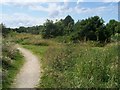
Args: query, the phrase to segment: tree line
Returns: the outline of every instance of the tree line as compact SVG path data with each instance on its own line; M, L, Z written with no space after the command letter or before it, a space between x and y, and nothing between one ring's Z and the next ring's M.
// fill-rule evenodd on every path
M75 23L74 19L69 15L64 18L66 19L61 19L56 21L56 22L51 21L53 20L49 20L47 19L45 23L42 25L30 27L21 27L13 29L9 28L6 28L4 24L1 24L0 27L2 27L2 31L3 35L4 36L11 31L17 32L20 33L25 33L38 34L42 34L43 38L54 38L58 36L70 36L71 40L76 41L86 41L90 40L104 42L110 42L111 40L111 36L113 36L117 33L120 33L120 22L117 21L113 19L111 20L106 24L105 23L103 19L101 17L97 16L90 17L85 19L79 20Z
M41 34L43 26L42 25L29 27L20 26L19 28L8 28L2 23L1 22L0 26L2 34L2 36L6 37L8 33L9 34L11 32L24 33L38 34Z
M80 40L85 41L92 40L96 41L105 42L109 42L111 40L111 36L115 35L116 33L120 33L120 28L119 30L120 24L120 22L117 21L113 19L111 20L106 24L103 23L105 23L103 19L98 16L90 17L86 19L80 20L79 20L75 23L73 18L72 17L68 15L65 19L62 20L62 19L54 23L52 22L54 21L48 20L45 22L43 26L44 28L42 32L43 32L42 34L44 38L53 38L59 36L70 36L72 41L79 41L77 40L82 41Z

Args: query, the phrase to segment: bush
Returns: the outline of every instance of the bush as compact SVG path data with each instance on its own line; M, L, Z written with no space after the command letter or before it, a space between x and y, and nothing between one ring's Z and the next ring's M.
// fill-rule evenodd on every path
M120 34L116 33L115 35L112 35L111 40L111 42L115 42L120 41Z

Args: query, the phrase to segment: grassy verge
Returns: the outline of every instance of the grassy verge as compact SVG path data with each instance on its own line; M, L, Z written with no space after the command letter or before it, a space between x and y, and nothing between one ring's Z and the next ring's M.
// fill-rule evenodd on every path
M24 59L21 53L15 48L13 43L11 43L8 39L4 39L2 45L2 57L0 57L2 61L2 86L3 90L8 90L6 89L11 88L11 86L17 74L22 66L24 62Z
M30 50L41 58L43 57L48 47L49 46L42 46L30 45L22 45L23 47Z
M8 67L8 68L3 70L3 76L2 80L3 78L2 84L2 88L5 90L6 89L7 90L7 88L11 88L11 86L17 74L22 66L24 62L23 60L24 60L22 55L18 52L15 56L11 65L9 66Z

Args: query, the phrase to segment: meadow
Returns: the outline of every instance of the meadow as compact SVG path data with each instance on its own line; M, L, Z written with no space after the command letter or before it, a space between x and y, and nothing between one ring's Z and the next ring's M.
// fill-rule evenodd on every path
M92 41L76 43L69 42L71 43L57 42L59 41L58 38L52 39L43 39L42 40L41 35L23 34L15 34L14 37L13 42L16 42L20 44L25 48L29 49L39 57L41 61L43 71L42 74L41 80L38 87L41 88L90 88L94 87L107 88L113 88L120 87L120 82L119 77L120 73L117 71L119 70L118 67L119 63L118 59L119 59L118 55L119 49L118 44L120 43L115 42L109 43L103 46L98 46L96 42L90 42Z
M3 74L3 87L10 87L17 73L21 67L24 62L23 61L24 59L19 51L14 48L15 44L18 44L29 50L31 50L34 54L38 56L40 61L41 67L42 76L40 76L40 81L38 87L39 88L94 88L92 87L99 88L120 88L120 83L119 54L120 50L119 48L120 32L119 25L120 27L120 22L113 19L109 20L110 21L106 24L105 24L103 19L99 16L95 16L80 20L81 21L74 22L74 19L69 15L62 19L55 22L51 20L47 20L43 25L37 26L13 28L6 28L4 24L1 24L2 30L3 44L3 54L2 58L3 70L2 68Z
M34 15L30 13L24 18L22 18L23 22L21 21L21 17L24 14L20 15L15 14L19 19L16 23L11 17L12 23L8 24L10 22L5 23L8 18L4 22L0 24L0 30L2 33L1 37L3 38L0 43L2 47L2 55L0 55L0 62L2 62L2 66L0 66L0 71L2 68L2 78L3 90L10 88L17 74L23 73L19 75L25 77L19 77L18 81L22 81L18 85L18 87L21 86L29 87L32 86L32 88L58 88L91 88L89 89L96 88L120 88L120 67L119 59L120 49L120 22L115 18L110 15L110 17L106 16L108 10L112 15L111 10L104 9L106 10L101 10L103 8L97 8L96 6L102 5L102 7L106 4L96 4L94 7L90 4L91 9L87 5L88 3L82 6L78 7L78 4L74 5L70 4L70 6L76 6L74 9L78 11L80 15L76 15L76 13L74 18L72 17L74 13L71 15L69 15L69 11L71 12L72 9L67 7L69 4L65 4L65 7L64 7L56 8L66 12L67 11L63 9L71 9L60 18L54 17L58 15L52 11L57 4L51 7L49 3L48 7L41 4L43 9L45 7L45 12L49 12L47 8L51 9L52 13L57 15L54 16L50 13L54 18L50 19L49 15L44 17L45 21L41 21L41 15L36 17L37 14L41 14L42 12L37 13L32 17L27 16L30 15ZM92 14L85 15L83 19L81 16L81 11L85 11L84 15L90 12L93 8L96 12L93 11ZM107 18L95 15L94 14L99 11L102 11L101 13L105 15ZM28 8L33 10L32 8L38 8L40 7L31 7L27 6L26 10ZM20 72L20 70L24 63L25 67L21 69L26 70ZM109 3L109 4L113 6L115 4ZM30 62L26 64L25 60ZM58 4L58 7L60 6L63 4ZM35 81L39 80L39 84ZM14 46L19 46L18 49ZM29 71L33 71L30 74ZM24 7L19 10L21 11ZM40 4L36 4L35 6ZM117 2L115 5L117 6ZM99 10L97 11L97 9L101 9ZM27 5L22 5L25 6Z

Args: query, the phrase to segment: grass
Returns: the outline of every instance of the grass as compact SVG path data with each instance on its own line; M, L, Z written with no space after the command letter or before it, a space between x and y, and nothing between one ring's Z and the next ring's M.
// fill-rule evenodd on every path
M44 65L46 65L44 69L44 74L41 80L41 83L39 87L48 88L85 88L92 87L109 88L113 88L119 87L117 69L118 69L117 65L118 59L118 51L117 46L113 45L111 46L107 46L103 48L95 47L85 47L69 45L69 46L67 45L59 50L59 53L58 50L54 48L48 49L48 50L44 57L44 61L46 64Z
M117 55L118 52L117 45L115 44L108 45L104 47L95 47L83 46L75 44L76 45L70 44L62 46L45 46L27 45L23 45L23 47L28 49L32 51L37 55L41 57L42 57L42 67L44 71L42 77L41 76L41 81L38 87L47 88L82 88L87 87L85 88L92 87L109 88L113 88L119 87L118 81L117 67L118 56Z
M41 58L42 68L44 70L43 74L41 78L41 81L38 87L43 88L90 88L94 87L98 88L120 88L120 82L119 78L120 73L118 71L118 46L115 42L113 43L108 44L103 47L102 46L101 44L99 47L99 43L95 42L77 43L76 44L70 43L66 43L64 42L62 43L63 38L58 38L58 40L62 40L58 43L57 40L50 40L52 39L47 40L41 39L39 35L37 38L37 39L30 36L26 39L24 39L19 42L20 44L24 44L23 47L28 49L30 50ZM42 41L41 40L46 43L50 43L46 45L44 44L38 44ZM31 44L31 41L35 41L33 42ZM17 40L19 41L21 39ZM21 36L18 37L20 38Z
M23 47L31 51L36 55L37 55L40 61L41 67L42 68L45 66L44 63L43 58L46 53L46 52L48 48L48 46L43 46L29 45L22 45ZM44 70L40 70L42 71Z
M2 83L2 87L4 90L8 90L6 89L11 88L11 86L17 74L22 66L24 62L23 60L24 60L22 55L19 53L17 53L13 60L12 64L6 69L3 70L3 76L2 80L3 79Z
M8 90L6 89L11 88L11 86L17 74L22 66L24 62L24 59L20 52L15 48L14 49L14 44L9 41L10 40L4 39L3 38L2 51L2 57L0 57L2 61L2 86L3 90Z
M30 45L22 45L23 47L30 50L37 55L39 55L39 57L43 57L48 47L49 46L42 46Z
M47 46L57 44L55 42L48 39L43 39L42 40L41 35L37 35L27 34L23 33L25 34L16 34L12 37L12 41L23 45L32 45L43 46Z

